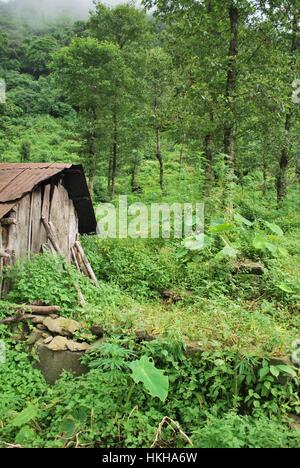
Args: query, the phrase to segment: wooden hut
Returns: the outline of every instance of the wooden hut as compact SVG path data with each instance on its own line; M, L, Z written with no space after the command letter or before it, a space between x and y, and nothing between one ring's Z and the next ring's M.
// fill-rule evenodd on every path
M17 163L15 164L0 164L0 276L5 265L12 264L17 260L23 258L29 258L33 254L41 252L58 252L69 261L74 261L79 269L92 276L89 272L89 267L79 242L78 234L88 234L96 232L96 220L93 207L82 166L62 163ZM4 286L0 283L0 292Z

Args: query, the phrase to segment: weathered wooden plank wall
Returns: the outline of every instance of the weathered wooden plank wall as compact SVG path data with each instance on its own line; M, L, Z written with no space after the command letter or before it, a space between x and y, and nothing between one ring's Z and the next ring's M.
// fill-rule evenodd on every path
M24 258L31 254L40 252L43 244L48 242L48 237L44 226L41 221L42 215L47 221L51 221L58 237L60 249L69 261L71 257L70 251L76 241L78 233L78 217L73 202L69 198L68 193L61 182L57 185L52 186L49 184L43 187L39 187L30 194L28 194L21 199L15 207L16 225L12 224L1 228L0 233L0 244L3 248L13 252L15 259Z
M68 259L70 259L70 249L74 244L70 248L69 241L69 232L74 230L73 226L70 226L70 221L74 222L74 215L70 215L71 211L75 212L74 206L72 201L70 205L70 200L68 194L66 190L60 182L58 185L54 187L52 199L51 203L50 216L49 220L52 223L57 235L60 250L64 255Z
M40 186L37 190L32 193L32 198L31 202L32 206L32 218L31 225L32 223L31 234L31 243L30 252L33 253L39 252L42 244L46 241L45 232L41 222L42 210L42 189Z
M20 201L17 206L17 217L16 234L12 240L11 238L12 234L9 228L9 242L11 246L12 244L12 249L15 253L15 258L17 259L26 257L28 252L29 238L30 228L29 230L30 222L31 198L31 193L23 197Z

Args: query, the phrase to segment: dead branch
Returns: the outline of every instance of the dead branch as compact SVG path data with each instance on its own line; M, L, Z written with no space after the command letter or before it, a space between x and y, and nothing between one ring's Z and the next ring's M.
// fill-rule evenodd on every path
M32 314L43 315L48 315L59 312L62 309L58 306L45 306L29 305L12 306L17 311L17 315L10 317L8 317L0 321L1 324L17 323L23 321L31 320L37 316ZM27 311L32 313L30 314L25 312Z
M30 312L40 315L48 315L54 313L60 312L61 309L60 306L51 306L33 305L26 305L24 306L32 311Z
M5 443L5 445L4 443L5 447L10 449L13 448L24 448L20 445L16 444Z
M16 323L29 320L31 320L36 317L35 316L30 314L20 314L15 316L6 318L0 321L0 324L5 324Z
M164 425L168 425L174 432L178 431L183 438L187 441L189 445L193 446L193 444L191 440L182 430L179 424L175 421L170 418L170 417L167 416L163 418L163 419L160 423L156 432L155 438L151 448L153 448L157 447L158 442L161 436Z

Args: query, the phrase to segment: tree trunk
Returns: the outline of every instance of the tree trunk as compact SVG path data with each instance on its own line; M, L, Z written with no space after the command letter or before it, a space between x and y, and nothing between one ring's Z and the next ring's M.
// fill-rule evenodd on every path
M113 115L113 144L112 151L111 172L111 197L113 198L115 194L115 187L116 177L117 167L118 147L118 127L117 116L115 112Z
M266 158L264 153L263 158L263 194L265 198L267 195L268 190L267 181L267 163Z
M239 8L232 3L230 4L229 10L229 14L231 34L230 45L229 44L228 65L226 91L225 98L226 96L228 114L227 119L229 120L225 123L224 130L224 152L228 157L229 162L234 166L235 158L235 134L234 109L235 97L237 82L237 68L238 46Z
M91 131L88 132L88 137L87 135L88 141L87 140L88 154L88 168L87 172L88 178L88 186L91 196L93 196L94 188L94 181L96 169L96 137L95 133L96 121L96 114L95 109L91 109L92 118L92 122L93 120Z
M284 143L280 155L279 163L279 167L276 186L277 192L277 202L280 204L286 196L287 193L286 174L289 162L289 135L291 126L292 114L291 110L286 116L285 126L285 130Z
M296 162L295 174L299 183L300 183L300 159L298 155Z
M110 152L109 157L108 167L107 176L107 192L110 197L111 194L111 187L112 169L112 152Z
M279 205L286 196L287 192L286 174L289 163L289 150L290 144L289 140L291 125L292 125L293 111L292 107L290 107L286 115L285 122L285 132L283 146L281 150L279 161L279 166L277 178L276 183L277 197L277 201ZM293 72L294 66L294 54L297 49L298 35L299 29L298 25L299 19L299 12L295 13L293 18L292 31L291 56L291 69Z
M131 167L131 191L134 193L136 190L138 186L137 183L137 165L134 161Z
M207 193L209 193L211 184L212 184L214 180L213 165L213 150L212 145L213 141L213 137L212 133L208 133L205 137L204 142L204 148L206 160L206 177Z
M180 148L180 156L179 160L180 168L182 168L184 157L184 150L185 136L184 136L181 143Z
M156 157L159 163L160 177L160 187L162 191L164 188L164 165L162 156L161 151L160 134L160 130L158 127L156 130Z
M90 172L89 170L88 177L88 188L91 195L91 197L93 197L94 187L94 175L92 171Z

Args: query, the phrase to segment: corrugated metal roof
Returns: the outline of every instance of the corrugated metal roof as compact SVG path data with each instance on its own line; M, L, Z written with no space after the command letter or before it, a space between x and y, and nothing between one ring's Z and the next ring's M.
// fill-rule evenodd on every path
M19 199L27 193L31 192L36 185L49 178L57 174L63 170L71 167L71 164L49 163L17 163L13 164L0 164L0 203L4 203Z
M62 163L51 163L47 162L49 163L1 163L0 166L0 170L6 170L35 169L46 169L50 167L55 168L62 170L62 169L71 167L72 164Z
M96 221L92 203L84 175L82 166L73 166L72 164L62 163L4 163L0 165L0 219L11 210L16 203L20 199L26 194L31 192L39 184L64 171L66 187L70 197L73 201L79 217L79 229L81 233L86 233L95 232L96 228Z

